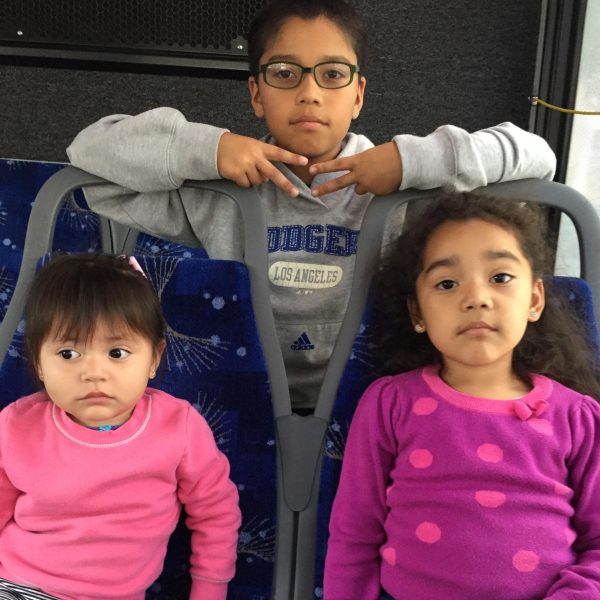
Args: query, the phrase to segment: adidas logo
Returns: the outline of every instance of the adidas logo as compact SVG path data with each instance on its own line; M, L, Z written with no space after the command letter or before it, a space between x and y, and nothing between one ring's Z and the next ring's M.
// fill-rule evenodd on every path
M315 348L314 344L310 340L307 334L304 331L291 346L291 350L311 350Z

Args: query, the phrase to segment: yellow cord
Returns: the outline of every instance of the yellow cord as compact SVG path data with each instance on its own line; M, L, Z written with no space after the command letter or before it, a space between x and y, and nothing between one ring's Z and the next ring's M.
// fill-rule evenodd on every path
M539 104L550 109L558 111L564 113L572 114L589 115L600 115L600 112L596 111L584 111L573 109L569 109L556 106L534 96L530 98L533 107Z

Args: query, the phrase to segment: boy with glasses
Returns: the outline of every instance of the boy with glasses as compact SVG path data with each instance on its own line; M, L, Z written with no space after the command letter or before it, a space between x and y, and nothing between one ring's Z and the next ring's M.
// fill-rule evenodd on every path
M240 217L233 202L222 195L181 187L185 179L228 178L243 187L256 186L267 218L272 303L290 386L293 411L308 412L314 408L317 394L347 303L362 217L372 196L410 187L465 190L496 181L529 177L552 178L555 164L554 155L544 140L507 123L471 134L453 126L443 126L425 138L402 134L375 148L366 137L349 132L350 125L362 108L366 80L363 71L366 43L365 27L344 0L275 0L258 14L249 33L249 90L255 115L265 121L270 134L260 141L204 124L188 122L180 112L169 108L158 108L136 116L112 115L82 130L67 151L72 164L119 184L87 190L87 198L94 210L124 224L187 244L204 246L211 258L242 259L243 236Z

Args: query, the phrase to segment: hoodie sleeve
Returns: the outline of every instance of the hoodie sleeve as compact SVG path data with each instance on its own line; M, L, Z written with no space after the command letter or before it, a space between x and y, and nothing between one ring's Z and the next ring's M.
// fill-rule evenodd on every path
M19 491L14 486L6 472L7 463L10 459L11 453L6 451L6 442L7 422L9 418L10 407L6 407L0 414L0 531L4 528L9 521L14 517L16 502L19 495Z
M352 421L345 449L340 480L332 509L329 528L330 532L326 556L324 576L324 597L328 600L376 600L380 595L380 549L386 538L384 523L387 515L386 490L397 451L397 444L392 424L396 401L396 391L387 376L372 383L366 391L360 401Z
M187 447L177 471L179 499L185 507L186 524L192 533L190 568L193 583L191 598L220 599L235 571L237 552L238 531L241 521L237 488L229 478L229 464L227 458L218 450L211 430L206 422L191 406L188 413Z
M402 189L412 188L425 189L440 187L447 191L467 191L492 183L529 178L550 179L555 175L556 159L553 152L545 140L506 121L498 125L471 133L453 125L444 125L425 137L409 135L398 135L393 138L402 157L403 171Z
M571 521L573 540L573 548L578 558L575 563L561 570L559 578L551 587L544 598L548 600L574 600L600 597L600 497L600 457L598 449L600 444L600 406L597 401L584 395L580 404L570 412L570 425L572 440L572 451L567 463L569 471L570 484L574 491L573 503L575 511Z
M173 108L161 107L134 116L124 115L113 115L105 117L82 130L67 149L67 154L72 164L77 167L134 191L143 192L167 191L179 188L185 179L197 179L202 180L219 178L217 167L217 150L220 138L227 130L204 124L187 121L181 112Z
M190 122L178 111L172 108L160 107L135 116L115 115L106 117L82 130L67 149L68 156L74 166L115 183L84 189L88 205L96 212L129 227L188 245L207 245L215 228L216 200L220 211L228 200L221 195L206 191L180 188L186 179L206 180L220 178L217 168L217 150L220 138L227 130L203 124ZM232 221L235 206L230 202L221 221ZM193 224L189 219L193 211Z

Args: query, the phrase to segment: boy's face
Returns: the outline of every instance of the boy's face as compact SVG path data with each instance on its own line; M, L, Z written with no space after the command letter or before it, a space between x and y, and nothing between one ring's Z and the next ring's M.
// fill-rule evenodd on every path
M253 109L257 117L265 118L267 126L279 146L309 158L310 164L335 158L340 151L342 139L348 131L352 119L357 117L361 109L366 80L356 73L350 85L336 89L326 89L318 86L312 74L306 73L298 87L290 89L279 89L266 84L262 75L249 78L249 87ZM311 67L322 62L334 61L357 64L357 57L348 38L340 28L327 18L305 20L295 16L284 23L261 57L261 64L276 61L294 62L305 67Z

